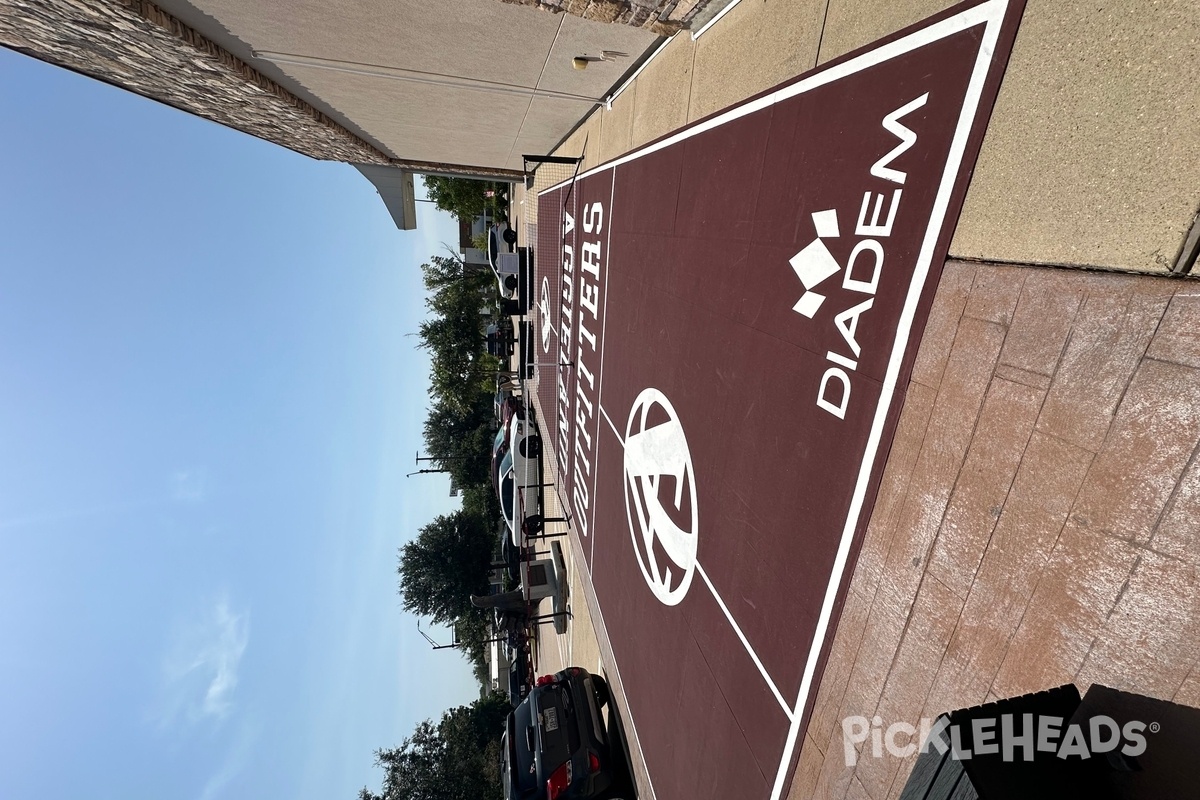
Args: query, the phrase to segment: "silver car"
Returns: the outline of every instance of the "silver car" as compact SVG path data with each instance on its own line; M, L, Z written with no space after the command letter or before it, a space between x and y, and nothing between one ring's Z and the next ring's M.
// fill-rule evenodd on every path
M524 546L526 536L540 533L543 527L543 517L540 505L541 489L540 463L541 439L524 418L512 417L509 427L509 446L498 467L498 493L505 522L509 529L512 543L516 546Z
M487 238L488 246L487 254L489 262L497 278L501 296L507 299L516 299L518 295L520 261L518 253L512 251L517 238L516 233L509 227L507 222L498 222L491 227Z

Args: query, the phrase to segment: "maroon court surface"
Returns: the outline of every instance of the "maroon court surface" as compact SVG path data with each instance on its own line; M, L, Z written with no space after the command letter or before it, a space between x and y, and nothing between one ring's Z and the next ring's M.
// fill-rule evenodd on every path
M540 194L534 294L541 425L562 480L558 488L580 539L628 703L628 712L658 800L704 797L777 798L785 793L861 535L865 529L921 331L1023 5L1015 0L962 5Z

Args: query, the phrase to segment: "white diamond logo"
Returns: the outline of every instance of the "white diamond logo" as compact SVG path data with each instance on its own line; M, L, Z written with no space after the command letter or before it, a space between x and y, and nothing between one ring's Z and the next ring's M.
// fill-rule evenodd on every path
M811 214L818 238L808 245L789 260L790 264L806 290L797 303L793 306L793 310L809 319L813 319L826 297L812 289L840 270L840 266L834 258L823 241L824 238L835 238L839 236L839 227L836 209L830 209Z
M826 297L818 293L807 291L793 307L793 310L810 319L814 317Z

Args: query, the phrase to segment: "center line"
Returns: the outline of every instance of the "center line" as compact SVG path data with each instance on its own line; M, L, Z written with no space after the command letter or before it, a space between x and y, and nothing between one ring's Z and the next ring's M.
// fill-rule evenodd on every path
M782 695L717 591L702 566L697 561L695 569L705 583L747 652L750 656L790 722L794 719L793 711Z
M624 438L607 413L601 405L600 407L600 411L603 416L621 444L624 448Z

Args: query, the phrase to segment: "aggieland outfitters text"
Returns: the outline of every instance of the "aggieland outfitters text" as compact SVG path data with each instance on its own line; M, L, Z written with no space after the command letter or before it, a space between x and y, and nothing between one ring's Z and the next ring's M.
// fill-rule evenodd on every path
M569 212L564 212L562 266L562 328L559 333L560 364L573 364L574 370L560 370L558 382L558 423L556 452L560 474L572 476L572 494L573 522L584 537L588 536L593 445L591 432L597 409L597 360L598 309L600 302L601 233L604 225L604 208L600 202L584 205L582 217L582 232L578 264L572 238L577 223ZM575 401L574 420L570 413L572 393ZM579 314L574 314L576 300Z

